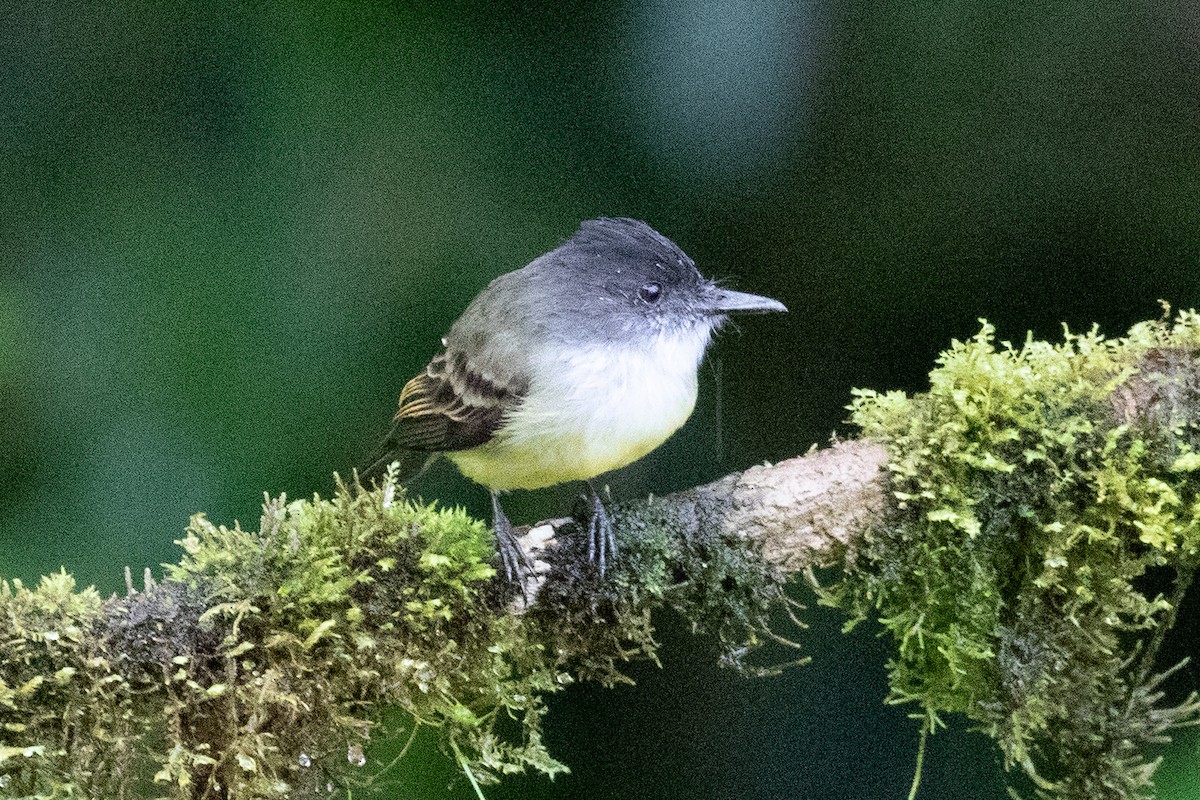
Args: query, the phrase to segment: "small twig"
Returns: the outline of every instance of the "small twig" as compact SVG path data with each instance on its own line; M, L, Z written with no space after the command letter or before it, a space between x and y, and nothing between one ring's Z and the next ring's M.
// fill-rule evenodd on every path
M1153 635L1142 654L1140 667L1137 673L1137 680L1139 684L1146 682L1154 665L1159 650L1165 639L1166 634L1173 628L1178 616L1178 610L1194 578L1196 570L1195 565L1184 564L1182 558L1176 568L1175 586L1169 602L1169 607L1160 623L1155 629Z
M914 775L907 800L915 800L921 779L922 773L923 763L929 731L929 725L923 725L921 729L919 744L916 760Z

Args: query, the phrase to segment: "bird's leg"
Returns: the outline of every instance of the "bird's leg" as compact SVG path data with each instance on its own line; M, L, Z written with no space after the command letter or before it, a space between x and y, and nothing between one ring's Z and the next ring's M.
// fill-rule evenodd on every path
M532 572L532 565L516 537L511 523L500 506L498 494L494 490L491 494L493 510L493 524L498 552L505 576L509 583L519 585L524 593L525 578Z
M591 481L587 481L591 503L591 514L588 527L588 559L597 565L602 578L605 573L607 564L615 560L617 551L615 539L610 518L604 506L599 493Z

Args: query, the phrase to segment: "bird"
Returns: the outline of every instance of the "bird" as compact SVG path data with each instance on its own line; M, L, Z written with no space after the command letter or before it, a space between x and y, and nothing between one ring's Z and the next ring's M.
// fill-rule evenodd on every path
M442 348L422 371L404 385L390 429L358 477L368 486L394 464L398 481L409 480L440 455L448 459L468 478L490 491L498 556L507 580L522 585L530 565L500 504L500 494L513 489L537 489L571 481L587 482L592 512L588 528L588 557L602 576L618 555L610 521L592 479L636 461L659 446L688 419L697 401L699 367L713 335L733 313L786 312L784 304L766 297L730 290L704 277L679 246L644 222L626 217L603 217L583 222L571 237L523 267L496 278L472 300L441 341Z

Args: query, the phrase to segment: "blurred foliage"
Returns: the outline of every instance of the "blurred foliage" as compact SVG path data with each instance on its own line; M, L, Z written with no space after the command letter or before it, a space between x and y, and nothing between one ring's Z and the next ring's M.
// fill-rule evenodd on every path
M1157 795L1158 800L1192 800L1195 795L1195 787L1200 785L1200 734L1193 730L1175 737L1171 747L1174 752L1167 755L1162 766L1156 773Z
M1039 796L1079 800L1148 798L1155 766L1146 755L1171 727L1200 721L1196 694L1176 706L1162 706L1164 674L1152 673L1165 632L1173 623L1200 560L1200 433L1199 314L1185 311L1176 322L1141 323L1122 339L1106 340L1097 333L1069 334L1060 346L1028 339L1022 347L996 346L992 326L944 353L931 376L931 391L917 397L860 390L853 405L853 421L890 448L895 507L889 520L870 536L853 573L825 595L860 621L876 614L899 648L890 665L891 703L919 703L925 732L944 727L943 712L964 713L1000 744L1007 767L1019 766L1035 782ZM1175 582L1164 597L1149 573L1165 569Z

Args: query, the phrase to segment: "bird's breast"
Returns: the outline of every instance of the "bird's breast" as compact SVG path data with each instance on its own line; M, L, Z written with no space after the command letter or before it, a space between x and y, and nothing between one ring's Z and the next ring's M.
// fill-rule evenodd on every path
M601 346L552 350L541 355L531 386L520 406L508 415L493 441L476 448L447 454L466 476L492 489L536 488L573 480L584 480L631 463L660 445L691 416L697 396L697 368L708 340L707 330L669 336L664 334L646 346Z

